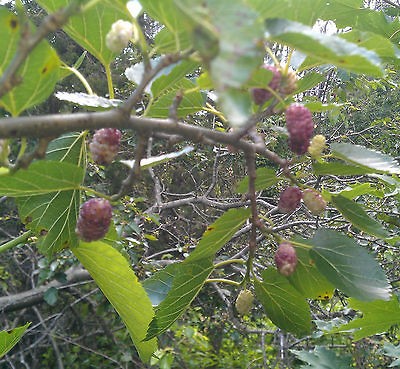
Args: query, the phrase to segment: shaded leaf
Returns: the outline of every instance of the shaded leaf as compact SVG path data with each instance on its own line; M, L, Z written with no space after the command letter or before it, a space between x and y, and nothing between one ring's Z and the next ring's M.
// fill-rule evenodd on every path
M46 290L43 296L43 298L48 305L53 306L57 303L58 297L58 290L54 287L50 287L50 288Z
M353 336L356 341L360 339L389 331L392 326L400 324L400 305L397 297L394 294L389 301L378 300L369 302L362 301L358 301L354 299L349 299L349 304L351 308L361 311L363 314L362 318L357 318L331 331L330 333L335 333L349 331L353 331Z
M390 156L374 150L368 149L362 146L345 143L332 143L331 148L334 156L350 163L372 169L377 173L385 173L400 174L400 165Z
M382 76L382 68L380 59L376 53L370 50L360 47L337 36L329 36L321 34L311 28L298 23L282 19L272 19L267 21L267 31L266 35L270 40L286 44L310 56L314 59L323 64L332 64L349 71L375 76Z
M360 246L352 239L335 231L327 229L318 229L310 243L314 246L310 251L310 255L319 271L336 287L349 296L365 301L369 301L377 299L388 300L390 297L390 286L383 270L377 262L365 249Z
M367 233L377 237L385 238L389 236L388 232L384 229L382 225L367 214L361 205L341 195L331 196L331 201L344 217L349 221L356 227L361 230Z
M126 9L126 1L122 0L104 0L96 2L87 8L82 12L69 18L68 23L62 28L66 33L84 49L86 50L99 60L104 66L109 65L116 55L106 47L105 40L107 34L111 28L113 23L120 19L129 20L129 15ZM37 0L38 4L42 7L49 13L53 12L65 6L70 2L67 0Z
M262 304L269 318L275 325L284 330L292 333L298 336L303 336L309 334L311 330L311 317L310 308L304 297L289 283L288 279L279 274L275 269L268 269L263 271L262 276L263 282L256 280L254 285L257 298Z
M301 248L296 248L296 252L298 260L298 263L294 273L288 277L290 284L304 297L312 299L325 300L329 300L333 295L335 287L327 280L315 266L309 254L309 251ZM304 240L301 240L302 243L308 243Z
M21 112L45 100L53 91L59 77L60 65L60 61L56 52L46 41L41 41L27 57L25 61L17 72L17 76L23 81L0 99L0 107L2 107L14 116L18 116ZM0 74L1 76L12 60L17 49L21 32L18 17L9 11L4 6L0 6L0 31L2 42L5 47L0 48Z
M337 161L335 162L314 162L312 165L314 171L316 175L337 175L348 176L361 175L365 174L374 173L376 170L368 168L362 166L352 165Z
M15 328L11 330L4 330L0 332L0 358L1 358L15 346L21 338L31 323L27 323L23 326L22 326Z
M145 340L149 340L166 331L183 313L197 295L214 268L213 264L210 258L205 259L186 260L178 265L175 270L176 272L173 279L172 286L167 295L158 306L156 310L156 314L149 326Z
M294 93L294 94L298 94L302 92L306 91L317 85L325 80L326 77L319 73L315 72L309 72L304 76L297 81L297 88Z
M300 368L304 369L308 368L313 369L349 369L353 368L352 363L352 358L349 356L341 354L342 355L338 355L333 351L327 349L323 347L318 346L311 352L303 350L304 351L291 350L299 359L309 364L307 366L303 366Z
M126 325L140 357L144 362L148 362L152 354L157 348L157 341L154 339L144 342L147 328L154 314L151 302L142 286L134 273L125 257L114 248L106 243L99 241L88 243L81 242L78 247L72 248L73 253L87 270L110 302Z
M277 176L276 170L266 167L256 169L256 174L255 187L256 191L260 191L268 188L274 185L283 179L283 178ZM239 193L247 193L248 189L249 178L247 176L240 181L237 185L236 191Z

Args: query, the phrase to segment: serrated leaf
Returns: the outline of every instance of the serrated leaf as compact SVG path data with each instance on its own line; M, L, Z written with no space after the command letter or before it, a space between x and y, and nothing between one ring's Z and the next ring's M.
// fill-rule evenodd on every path
M325 64L332 64L343 69L353 72L376 76L383 76L381 61L378 55L374 52L358 46L337 36L329 36L319 33L311 28L301 24L283 19L272 19L266 21L266 26L267 30L266 35L270 40L289 45L291 47L311 56L320 63Z
M27 57L25 61L17 72L17 76L23 81L0 99L0 106L12 114L12 116L17 116L25 110L45 100L53 91L59 77L60 61L56 52L46 41L41 41ZM0 31L2 42L4 47L0 48L0 76L5 71L17 50L21 31L18 17L2 6L0 9ZM32 33L34 31L32 26Z
M210 258L205 259L186 260L178 265L175 270L176 272L173 279L172 286L167 295L158 306L156 310L156 314L149 326L145 340L149 340L166 331L183 313L197 295L214 268L213 264Z
M58 299L58 290L54 287L50 287L50 288L46 290L43 296L43 298L47 304L51 305L49 306L54 306L56 303Z
M297 81L297 88L294 93L295 95L301 93L310 89L315 86L324 81L326 77L319 73L315 72L309 72L304 76Z
M345 355L338 355L333 351L327 349L323 347L318 346L311 352L303 350L304 351L291 350L299 359L309 364L306 366L302 366L301 369L349 369L353 368L352 363L352 357Z
M362 146L345 143L332 143L331 146L332 152L334 156L350 163L372 169L377 173L385 173L400 174L400 167L396 161L390 156L374 150L368 149L366 147Z
M296 252L298 260L298 263L294 273L288 277L290 283L303 297L312 299L325 300L329 300L333 295L335 287L323 276L315 266L309 254L309 251L301 248L296 248ZM307 241L302 240L301 243L306 243Z
M109 99L95 95L92 95L84 93L75 93L61 92L57 92L55 95L59 100L66 101L76 104L80 106L88 108L92 110L103 110L110 109L120 106L123 100L115 99Z
M161 155L142 159L140 163L140 166L142 170L164 163L183 155L187 154L195 149L194 148L193 146L188 146L183 149L179 151ZM126 165L131 168L133 168L135 161L136 160L121 160L120 162Z
M338 162L314 162L312 165L314 171L316 175L337 175L350 176L367 174L376 172L375 170L361 166L353 165L348 164L337 161Z
M256 191L260 191L271 187L283 179L283 178L277 176L276 172L274 169L263 167L265 168L259 168L256 170L256 174L255 187ZM239 193L246 193L248 190L249 179L248 176L240 181L237 185L236 191Z
M344 105L342 104L333 103L327 104L316 101L304 101L304 106L305 106L312 112L324 112L328 111L337 110L337 111Z
M292 333L300 337L309 334L311 330L311 317L310 308L304 297L289 283L288 279L279 274L275 269L266 269L262 274L263 282L256 280L254 284L257 298L262 304L266 312L268 317L275 325L284 330Z
M130 16L126 8L126 1L122 0L102 0L95 3L85 9L85 11L71 17L68 22L62 29L84 49L91 53L95 57L104 65L109 65L117 54L107 48L105 42L106 35L109 31L113 23L120 19L129 20ZM53 12L65 6L70 2L67 0L37 0L38 4L42 7L49 13Z
M152 354L157 348L157 341L154 339L144 342L147 328L154 314L151 302L146 293L130 266L128 262L115 248L101 241L94 241L96 242L86 243L81 242L78 247L74 247L72 250L74 254L88 271L109 301L113 306L127 327L133 342L141 358L144 362L148 362Z
M21 338L31 323L27 323L23 326L22 326L15 328L11 330L4 330L0 332L0 359L15 346Z
M170 114L171 106L178 92L182 93L183 97L177 109L177 114L179 118L187 117L187 115L195 113L202 109L204 103L204 99L194 82L191 81L185 78L176 83L172 90L164 91L164 93L154 98L150 103L145 111L145 115L157 118L167 118Z
M319 271L336 287L349 296L365 301L370 301L376 299L389 300L391 289L386 276L383 270L378 263L365 249L360 246L352 239L333 230L325 229L318 229L314 236L310 241L313 246L310 251L310 255Z
M240 208L234 208L227 211L212 224L208 226L196 248L189 256L186 260L191 261L200 260L215 256L215 255L233 236L240 228L249 217L251 213L250 209Z
M26 169L21 169L14 174L4 175L0 177L0 194L12 197L22 197L46 194L51 192L75 190L78 189L83 180L84 174L83 169L67 162L62 163L54 161L35 161Z
M86 133L84 132L71 132L61 136L50 142L47 149L46 156L46 160L65 162L72 163L80 167L84 170L86 170L87 162L85 139Z
M353 199L362 195L366 194L378 197L379 198L384 198L384 192L376 188L374 184L368 183L361 183L359 184L352 185L342 190L337 192L333 192L323 191L324 197L327 201L331 201L332 196L339 195L344 197L348 199Z
M380 223L370 217L361 206L357 203L343 196L339 195L331 196L331 200L333 204L342 215L356 227L361 230L371 235L382 238L385 238L389 236L389 234L383 227Z
M353 331L353 336L355 340L359 340L363 338L377 334L381 334L388 331L391 327L400 323L400 305L397 297L394 294L389 301L378 300L369 302L362 301L358 301L354 299L349 299L349 304L351 308L361 311L364 315L360 318L357 318L329 332L333 333L349 331Z

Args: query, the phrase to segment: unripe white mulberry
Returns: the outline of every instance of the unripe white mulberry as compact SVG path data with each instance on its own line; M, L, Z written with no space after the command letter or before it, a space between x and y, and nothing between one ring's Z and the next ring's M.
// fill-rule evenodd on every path
M313 189L305 189L303 192L303 200L306 206L310 211L313 215L319 215L323 212L325 211L327 204L320 193L317 191Z
M321 135L317 135L312 138L309 148L308 146L308 151L312 158L316 159L320 157L323 151L326 147L326 140L325 136Z
M236 310L237 310L239 314L244 315L246 315L250 310L252 306L254 300L254 296L250 290L244 289L245 290L241 290L239 294L235 303Z
M102 128L104 129L97 130L93 136L92 142L90 143L89 148L93 160L96 164L101 165L105 165L110 164L118 153L120 141L122 134L118 129L110 128Z
M119 52L128 45L129 41L133 38L134 32L134 28L133 24L127 21L122 20L118 20L112 24L111 29L106 36L106 44L107 48L114 52Z

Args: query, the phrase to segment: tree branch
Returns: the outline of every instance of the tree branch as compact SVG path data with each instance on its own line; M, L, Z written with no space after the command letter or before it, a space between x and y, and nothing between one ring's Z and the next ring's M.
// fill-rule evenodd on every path
M75 283L85 281L91 280L89 273L84 269L80 267L73 267L66 271L66 275L67 283L62 283L56 280L52 281L48 284L19 293L7 296L0 297L0 313L5 313L19 310L24 308L33 306L43 301L44 294L49 288L53 287L57 289L64 289Z

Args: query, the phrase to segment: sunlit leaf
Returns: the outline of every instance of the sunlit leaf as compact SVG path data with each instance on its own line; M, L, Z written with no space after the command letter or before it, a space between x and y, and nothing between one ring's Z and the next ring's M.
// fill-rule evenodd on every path
M258 168L256 171L255 190L258 191L266 189L274 185L283 179L283 178L277 176L276 170L266 167ZM239 193L246 193L248 190L249 178L245 176L238 184L236 190Z
M157 348L157 341L154 339L144 342L147 328L154 314L151 302L142 286L134 273L125 257L114 248L106 243L99 241L88 243L80 243L79 246L72 249L73 253L87 270L110 302L126 325L137 350L143 361L148 362L152 354Z
M53 91L59 77L60 61L56 52L46 41L42 41L28 56L17 73L17 78L21 78L21 83L14 88L0 99L0 106L11 113L12 116L17 116L25 110L45 100ZM0 9L0 31L3 47L0 48L0 75L2 75L12 60L17 49L21 32L18 17L1 6ZM34 31L32 26L32 33Z
M111 109L117 107L122 104L122 100L114 99L109 99L95 95L91 95L84 93L75 93L61 92L57 92L55 95L59 100L66 101L73 103L80 106L85 107L91 110L100 110Z
M352 334L355 340L359 340L366 337L384 333L389 331L392 326L400 324L400 306L398 298L393 294L391 300L387 301L378 300L369 302L359 301L353 299L349 299L349 306L354 309L362 312L362 317L354 319L348 323L332 330L330 333L335 333L339 332L352 331Z
M329 350L324 347L317 346L314 350L310 352L305 350L301 351L295 350L290 350L298 357L297 358L309 364L301 367L301 369L352 369L352 360L351 356L341 354L341 355L336 354L333 350Z
M10 330L4 330L0 332L0 359L15 346L21 338L31 323L28 323L23 326L18 327Z

